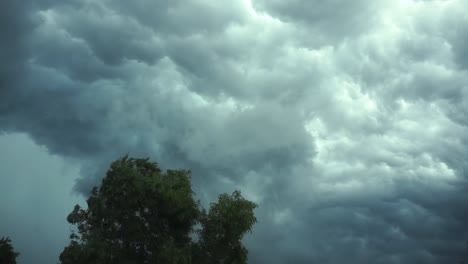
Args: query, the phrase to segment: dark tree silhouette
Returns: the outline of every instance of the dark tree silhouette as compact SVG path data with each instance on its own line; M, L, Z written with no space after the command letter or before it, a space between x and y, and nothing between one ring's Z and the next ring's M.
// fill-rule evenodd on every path
M6 237L7 238L3 237L0 240L0 264L16 264L16 259L19 254L20 253L15 252L13 246L12 247L10 238Z

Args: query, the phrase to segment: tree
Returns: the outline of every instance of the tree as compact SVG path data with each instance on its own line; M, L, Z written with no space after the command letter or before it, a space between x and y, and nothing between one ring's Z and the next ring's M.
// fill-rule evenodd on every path
M247 263L247 251L242 245L241 240L246 232L251 232L256 219L253 212L257 205L243 198L238 190L231 195L221 194L217 203L213 203L208 212L201 208L199 202L195 201L188 170L168 170L162 173L157 163L144 159L129 158L126 156L112 163L100 187L93 188L87 201L88 208L84 209L77 204L66 220L77 227L77 231L72 233L70 243L59 256L62 264L144 263ZM198 234L198 239L192 239L193 234ZM202 227L196 230L196 226Z
M200 240L194 245L195 251L195 263L205 263L209 264L222 263L247 263L247 249L242 245L241 241L247 230L251 233L253 224L257 221L252 211L256 208L256 204L250 201L244 199L239 191L235 191L231 196L224 194L220 195L217 203L212 204L208 213L203 211L202 216L200 221L203 227L199 232Z
M13 246L12 247L10 238L6 237L7 238L3 237L0 240L0 264L16 264L16 259L19 254L20 253L15 252Z

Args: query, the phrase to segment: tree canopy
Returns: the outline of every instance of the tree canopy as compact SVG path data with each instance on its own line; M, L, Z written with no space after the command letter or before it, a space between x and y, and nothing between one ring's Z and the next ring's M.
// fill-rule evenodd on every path
M16 258L18 257L19 253L15 252L13 247L11 244L11 239L7 237L2 237L0 240L0 264L16 264Z
M127 263L246 263L248 250L242 245L242 239L247 232L251 232L256 220L253 210L258 206L254 203L244 199L239 191L235 191L230 195L221 193L217 202L212 203L208 211L204 210L198 201L194 200L189 170L173 170L161 171L156 162L152 162L148 159L130 158L126 156L112 163L100 187L93 187L85 209L77 205L67 218L68 222L76 226L76 231L72 232L70 243L59 256L62 264Z

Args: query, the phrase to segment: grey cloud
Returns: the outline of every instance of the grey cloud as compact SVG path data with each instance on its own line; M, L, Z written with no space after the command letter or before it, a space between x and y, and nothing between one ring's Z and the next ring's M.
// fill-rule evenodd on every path
M464 45L468 40L468 32L466 29L466 27L462 27L460 30L459 34L456 38L453 44L455 61L457 62L457 63L461 68L466 70L468 67L468 54L465 48L464 49Z
M324 1L318 0L310 1L304 0L284 1L276 0L272 1L254 0L254 6L261 12L266 12L277 18L289 23L299 23L311 34L310 39L319 45L328 45L347 38L352 38L365 33L370 29L375 27L378 22L379 13L384 5L385 1L373 2L364 0L354 1L352 5L349 2L341 0Z
M122 64L126 60L136 60L146 62L152 64L163 55L162 47L157 47L162 43L156 38L151 41L152 32L151 28L143 27L136 21L130 17L118 15L115 10L109 9L97 3L90 3L81 5L77 11L64 9L54 10L55 15L59 17L56 22L59 24L59 29L64 30L76 42L81 43L87 47L91 53L104 63L110 65ZM65 17L60 15L62 12L71 14Z
M168 1L166 0L150 2L141 0L130 3L127 1L119 0L117 1L107 1L106 7L114 8L117 12L135 19L143 25L153 28L155 31L169 34L182 35L202 34L222 31L227 26L231 23L240 23L243 19L242 6L237 2L225 3L199 0L187 2L183 1Z
M14 2L10 3L6 2L2 2L0 14L0 32L2 36L2 43L0 47L0 58L2 62L0 69L0 94L3 99L0 108L3 111L7 111L12 105L10 102L14 100L13 94L14 92L14 87L21 85L17 77L23 75L24 65L24 61L27 57L26 43L24 41L31 26L30 21L26 20L27 11L25 8L26 4L22 2Z
M468 21L463 14L467 7L466 2L461 2L448 9L454 15L447 17L443 17L442 22L439 27L436 28L451 47L453 52L453 60L458 66L461 70L466 70L468 65L468 55L464 47L464 43L468 40L468 32L466 28Z

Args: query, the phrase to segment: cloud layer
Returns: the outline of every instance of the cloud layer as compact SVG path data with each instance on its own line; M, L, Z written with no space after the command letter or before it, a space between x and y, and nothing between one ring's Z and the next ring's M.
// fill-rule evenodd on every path
M249 198L259 203L257 227L247 241L251 263L449 263L459 261L465 253L464 241L468 238L466 180L468 141L468 58L466 50L468 5L463 1L352 1L233 1L229 3L203 0L181 1L50 1L3 1L0 5L0 58L0 130L6 132L25 132L52 153L79 161L82 175L74 189L86 194L91 185L98 183L110 161L124 154L153 157L165 168L191 168L197 193L206 204L219 193L238 188Z

